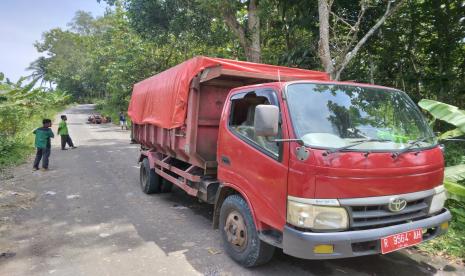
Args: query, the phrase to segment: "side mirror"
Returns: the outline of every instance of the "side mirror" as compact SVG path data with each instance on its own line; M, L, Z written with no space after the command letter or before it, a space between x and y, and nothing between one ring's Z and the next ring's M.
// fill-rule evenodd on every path
M255 109L254 121L255 135L260 136L270 137L277 136L278 132L279 118L279 107L272 105L258 105Z

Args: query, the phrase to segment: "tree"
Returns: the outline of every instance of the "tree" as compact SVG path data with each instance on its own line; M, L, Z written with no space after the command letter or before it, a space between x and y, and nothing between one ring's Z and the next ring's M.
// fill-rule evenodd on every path
M236 17L238 13L242 8L242 2L224 0L220 2L221 7L217 7L221 13L226 24L235 35L243 49L247 60L253 62L261 62L260 20L258 13L258 0L252 0L246 1L246 13L244 13L242 20ZM241 21L245 21L241 24Z
M416 101L422 98L429 98L455 104L461 107L465 105L465 49L463 42L465 27L462 20L465 9L460 0L416 1L397 0L389 3L379 0L350 1L342 0L313 1L303 0L262 0L258 1L234 0L126 0L117 2L114 8L103 17L95 18L84 12L79 12L69 25L70 29L56 29L46 32L37 46L47 61L45 76L49 80L55 82L58 88L68 91L76 98L99 98L123 108L129 96L132 84L198 54L235 59L260 61L264 63L328 71L337 79L341 78L390 86L407 91ZM254 25L251 15L255 14L258 20Z
M74 18L72 20L68 25L71 29L73 31L80 34L85 35L90 35L92 32L96 30L95 25L94 27L95 22L94 18L90 12L81 11L77 11L75 14Z
M367 9L370 7L372 1L364 0L360 0L360 10L353 24L349 23L349 21L331 11L334 0L318 0L319 24L319 34L318 51L321 62L325 71L330 74L333 79L338 80L340 79L341 74L349 63L357 54L370 37L383 25L387 18L393 15L399 8L403 4L404 0L399 0L393 5L391 0L388 0L384 14L377 19L375 24L360 38L361 25L365 18ZM341 37L336 34L337 30L341 25L347 29L346 34ZM335 24L331 30L330 26L330 19L331 15Z
M35 81L41 81L40 84L41 86L45 83L49 82L51 88L52 82L48 79L47 68L48 64L49 60L48 60L43 56L41 56L30 64L26 69L34 72L30 75L28 77Z
M76 33L69 31L64 31L58 28L44 33L42 41L36 42L34 47L41 53L46 54L46 58L41 60L42 65L46 65L46 76L47 80L54 81L57 85L57 89L67 91L77 99L84 95L87 87L93 87L94 83L90 82L86 78L82 78L83 74L87 71L91 62L90 51L93 45L88 36L82 36Z
M137 31L143 35L160 39L162 37L166 38L171 34L179 39L183 39L186 33L192 34L200 42L207 42L209 47L217 45L219 41L211 39L214 37L220 37L225 41L231 40L221 26L216 26L218 19L226 25L237 40L243 51L246 59L253 62L260 62L261 58L260 23L258 0L221 0L217 1L201 0L174 0L170 1L158 0L125 0L123 2L128 14L131 24ZM117 5L121 2L114 0L104 0L111 5Z

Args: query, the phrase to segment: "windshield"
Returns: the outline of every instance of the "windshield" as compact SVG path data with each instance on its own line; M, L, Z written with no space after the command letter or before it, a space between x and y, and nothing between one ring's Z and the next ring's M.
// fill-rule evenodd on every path
M434 145L437 141L426 121L416 106L405 93L397 90L347 85L317 84L306 83L296 83L288 85L286 95L290 114L297 138L302 139L305 144L309 146L324 148L338 148L350 146L350 150L401 150L411 146L413 141L421 139L421 142L415 143L416 147L429 147ZM358 143L362 140L368 140L363 143Z

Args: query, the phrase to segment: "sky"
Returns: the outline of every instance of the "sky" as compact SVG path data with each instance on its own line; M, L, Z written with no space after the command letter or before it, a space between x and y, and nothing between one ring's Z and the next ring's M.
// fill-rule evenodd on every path
M39 57L40 55L33 46L34 42L40 40L43 32L57 27L66 28L68 23L72 20L76 11L81 10L90 12L95 16L100 16L104 14L106 7L105 3L98 3L97 0L0 0L0 72L3 72L10 80L15 81L20 77L29 75L31 72L26 70L30 63Z

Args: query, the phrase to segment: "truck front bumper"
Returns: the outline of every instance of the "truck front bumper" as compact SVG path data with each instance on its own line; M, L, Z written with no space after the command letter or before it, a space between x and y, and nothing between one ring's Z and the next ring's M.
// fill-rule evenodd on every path
M287 254L296 257L306 259L330 259L354 257L381 253L380 242L381 238L411 230L421 228L427 231L423 235L423 241L432 239L439 235L445 233L448 229L441 229L440 224L451 220L451 214L446 208L440 213L431 217L408 223L386 227L366 230L336 232L324 233L306 232L300 231L286 225L283 232L283 251ZM334 251L330 254L317 254L313 252L314 246L324 244L333 245Z

